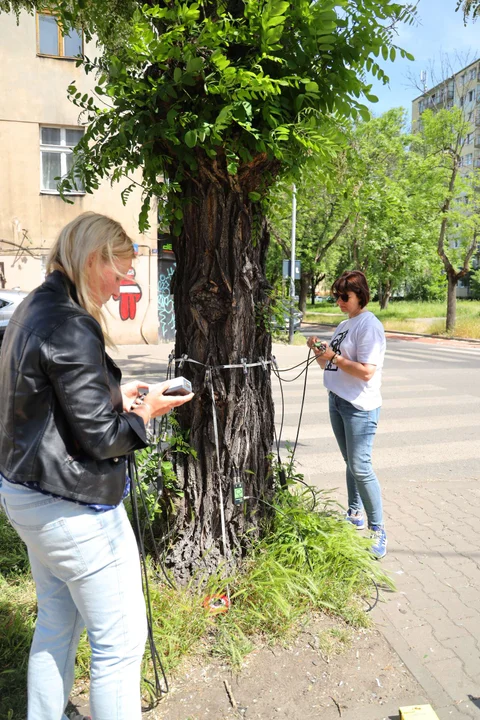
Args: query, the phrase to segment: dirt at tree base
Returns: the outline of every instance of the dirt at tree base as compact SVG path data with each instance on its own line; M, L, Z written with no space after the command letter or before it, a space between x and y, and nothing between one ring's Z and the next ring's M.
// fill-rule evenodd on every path
M386 720L397 717L398 706L428 702L422 689L397 655L379 632L374 629L353 630L343 623L325 615L314 618L288 647L259 647L248 655L241 670L236 672L221 662L200 656L190 657L175 676L169 678L170 692L154 710L143 713L144 720L278 720L339 720ZM85 712L88 708L80 696L75 704Z

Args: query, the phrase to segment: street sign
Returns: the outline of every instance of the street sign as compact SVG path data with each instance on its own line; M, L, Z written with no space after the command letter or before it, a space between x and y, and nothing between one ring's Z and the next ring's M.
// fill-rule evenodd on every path
M282 271L283 278L290 278L291 276L290 270L291 264L291 260L283 260L283 264ZM295 261L295 270L294 279L299 280L301 276L301 261Z

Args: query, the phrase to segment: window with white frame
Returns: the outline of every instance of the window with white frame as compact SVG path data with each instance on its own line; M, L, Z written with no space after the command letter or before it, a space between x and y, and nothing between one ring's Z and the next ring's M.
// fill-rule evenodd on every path
M57 19L54 15L44 12L37 14L37 53L40 55L68 58L75 58L83 53L83 33L74 29L70 30L68 34L64 34L63 30Z
M47 193L58 193L58 186L59 180L54 178L64 178L73 167L73 150L84 134L83 128L70 128L41 126L40 131L41 191ZM79 180L72 194L84 194L84 188Z
M466 165L472 165L473 159L473 154L471 153L467 154L463 157L463 164Z
M474 135L474 133L472 132L470 133L468 133L466 137L466 144L468 145L473 143Z
M472 90L468 92L468 102L472 102L474 99L474 90Z

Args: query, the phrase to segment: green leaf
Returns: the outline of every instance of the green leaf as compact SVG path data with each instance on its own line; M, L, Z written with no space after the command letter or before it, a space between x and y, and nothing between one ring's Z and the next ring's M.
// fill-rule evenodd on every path
M253 191L249 193L248 194L249 199L253 202L258 202L261 198L261 194Z
M178 114L176 108L172 108L168 111L167 116L167 123L171 126L173 127L175 123L175 120Z
M196 145L197 141L197 131L195 130L190 130L188 131L187 131L184 138L185 142L185 143L189 148L193 148Z
M202 70L203 66L203 58L199 57L193 57L188 59L186 67L186 71L190 73L197 73Z
M181 79L182 75L182 71L180 67L176 66L178 67L175 67L173 75L173 78L176 83L179 83Z
M221 51L218 49L212 54L211 59L212 61L220 71L225 70L230 64L230 62Z

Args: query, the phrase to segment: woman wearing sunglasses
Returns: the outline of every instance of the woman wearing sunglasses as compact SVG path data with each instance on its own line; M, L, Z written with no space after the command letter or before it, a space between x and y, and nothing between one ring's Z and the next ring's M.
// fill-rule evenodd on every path
M332 428L346 465L346 478L348 498L348 509L347 518L359 531L365 527L365 515L374 540L371 552L379 559L386 555L387 539L384 524L381 491L380 485L372 466L371 454L382 401L380 389L386 342L382 323L366 308L371 295L365 275L359 271L345 271L334 283L331 291L340 309L348 318L340 323L336 329L329 345L322 343L315 337L309 338L307 344L315 354L319 365L324 371L324 384L329 392L329 409Z

